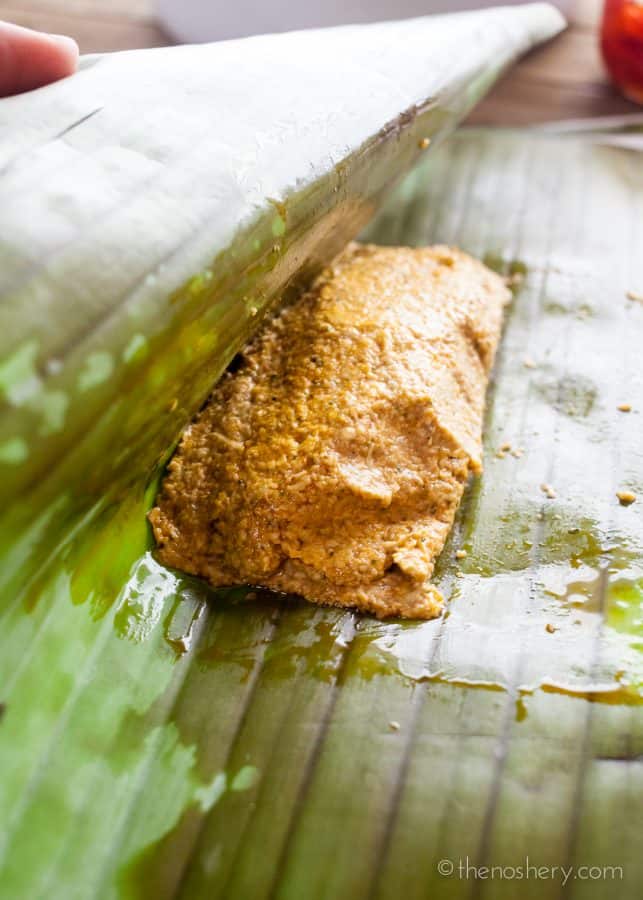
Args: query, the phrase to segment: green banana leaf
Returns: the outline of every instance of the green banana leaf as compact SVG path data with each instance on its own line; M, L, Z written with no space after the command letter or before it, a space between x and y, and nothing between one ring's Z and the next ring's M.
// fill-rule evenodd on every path
M243 590L216 592L157 565L149 551L143 515L153 495L130 497L85 538L81 526L39 594L16 592L2 616L2 754L3 890L8 897L411 898L481 896L516 897L511 867L545 867L520 882L520 897L561 897L564 873L575 867L568 893L576 898L640 896L643 754L642 376L640 367L643 177L638 154L584 140L495 131L463 131L406 180L365 236L385 243L453 242L524 279L516 292L489 399L484 476L471 487L440 568L439 583L449 599L447 616L431 623L384 623L267 594L248 598ZM48 533L44 515L15 552L14 566ZM474 880L474 866L499 866L506 879ZM639 492L639 501L623 508L614 495L620 488ZM465 560L455 560L454 547L467 549Z
M454 242L515 277L516 292L489 399L484 477L472 485L440 566L439 583L449 600L447 616L432 623L382 623L268 594L213 590L155 563L144 518L172 440L251 325L212 303L231 282L193 256L179 264L205 274L175 294L176 316L153 333L156 294L112 334L99 259L71 280L72 269L37 269L39 246L21 268L12 249L19 233L2 232L2 283L35 292L8 294L16 316L2 320L4 474L0 676L0 897L368 898L492 896L640 897L643 769L642 375L638 364L643 312L643 174L638 153L583 138L480 131L458 133L400 186L364 237L386 243ZM258 309L301 271L290 261L295 250L315 268L311 243L323 236L326 252L360 225L390 179L383 150L377 192L354 164L335 201L314 216L325 190L300 209L299 238L276 254L282 265L245 270ZM46 351L29 346L19 306L59 284L88 319L77 323L78 361L54 314L37 329ZM396 139L384 144L397 167L411 158L422 129L407 139L408 156L395 155ZM614 495L621 489L638 493L640 500L624 508ZM282 218L279 196L269 219L257 217L259 230ZM90 275L94 309L79 302ZM69 364L77 394L59 386ZM252 244L244 238L238 253L246 260ZM28 173L17 167L14 193Z

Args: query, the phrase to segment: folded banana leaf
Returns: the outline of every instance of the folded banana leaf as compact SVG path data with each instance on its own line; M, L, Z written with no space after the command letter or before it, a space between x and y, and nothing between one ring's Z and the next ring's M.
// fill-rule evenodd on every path
M225 366L273 300L308 277L368 221L382 192L420 155L430 139L446 135L512 59L562 28L562 17L546 3L522 8L254 38L211 45L166 48L86 58L78 75L31 94L5 100L0 107L0 381L5 399L0 417L0 501L4 513L0 531L10 541L41 511L57 506L46 528L59 532L110 494L123 496L165 456L180 427L194 413Z
M615 491L643 492L641 374L637 364L643 315L643 179L639 154L583 139L482 131L459 133L402 184L365 236L386 243L454 242L515 277L516 296L490 397L485 475L470 490L438 576L450 613L435 623L381 623L241 589L216 592L155 562L144 517L177 432L273 298L301 282L365 222L394 177L416 156L424 137L447 131L513 51L558 26L546 7L460 18L440 25L439 40L426 22L345 31L330 61L317 39L255 39L242 45L257 62L239 74L226 44L216 65L204 49L155 51L145 72L129 54L90 61L77 79L1 104L0 246L3 524L0 618L0 893L13 897L385 898L516 894L512 878L485 885L461 865L550 866L550 874L521 881L525 896L560 897L564 866L601 867L602 877L572 877L574 897L604 896L611 876L620 897L639 897L643 803L641 502L620 506ZM265 112L265 128L234 136L235 108L263 114L266 59L277 68L269 83L294 92ZM321 81L317 74L353 60L356 82ZM212 158L248 163L217 179ZM429 57L432 50L452 71L432 80ZM183 72L179 105L170 69ZM227 99L213 102L213 83ZM337 104L328 116L330 87Z

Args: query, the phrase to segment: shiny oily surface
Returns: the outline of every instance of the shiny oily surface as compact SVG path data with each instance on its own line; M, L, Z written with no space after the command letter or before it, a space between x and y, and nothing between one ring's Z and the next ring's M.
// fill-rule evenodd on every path
M162 566L152 557L144 516L156 494L154 484L96 512L99 529L70 541L64 558L28 586L13 586L2 615L0 754L3 886L12 896L277 898L471 897L515 898L513 882L478 883L438 874L439 859L507 866L524 864L622 866L618 896L639 897L643 735L642 502L620 506L616 491L643 493L643 395L639 362L643 306L626 293L643 293L643 179L639 155L582 141L488 132L460 133L407 181L365 237L390 244L452 243L516 276L515 295L494 374L486 420L484 476L469 489L435 577L448 602L444 617L424 623L379 622L273 595L213 591ZM4 578L28 550L45 540L52 510L44 508L10 561L5 559ZM525 884L525 896L560 898L561 882L555 878ZM573 898L604 897L607 882L574 879Z

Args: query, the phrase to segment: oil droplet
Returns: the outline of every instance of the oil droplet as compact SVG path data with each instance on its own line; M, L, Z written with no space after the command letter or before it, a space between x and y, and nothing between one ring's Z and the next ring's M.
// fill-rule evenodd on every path
M573 698L586 700L590 702L612 705L619 705L636 706L643 705L643 694L635 685L623 684L611 690L590 691L576 690L557 684L543 683L539 689L545 694L556 694Z
M442 673L423 675L416 679L419 682L426 682L434 684L446 684L461 688L499 692L507 692L507 687L501 683L493 681L477 680L447 676Z
M123 589L114 621L114 628L121 637L136 643L145 642L161 618L167 598L176 591L177 579L171 572L158 564L149 552L141 560L127 583Z
M197 630L197 626L207 607L206 602L199 597L193 595L189 590L184 588L179 594L173 608L167 618L165 626L165 639L179 657L191 649Z

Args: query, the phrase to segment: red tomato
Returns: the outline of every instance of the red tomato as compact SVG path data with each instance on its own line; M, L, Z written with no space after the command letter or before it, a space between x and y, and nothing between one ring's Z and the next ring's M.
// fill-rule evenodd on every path
M639 103L643 103L643 0L606 0L601 31L601 48L605 63L612 79L625 95Z

